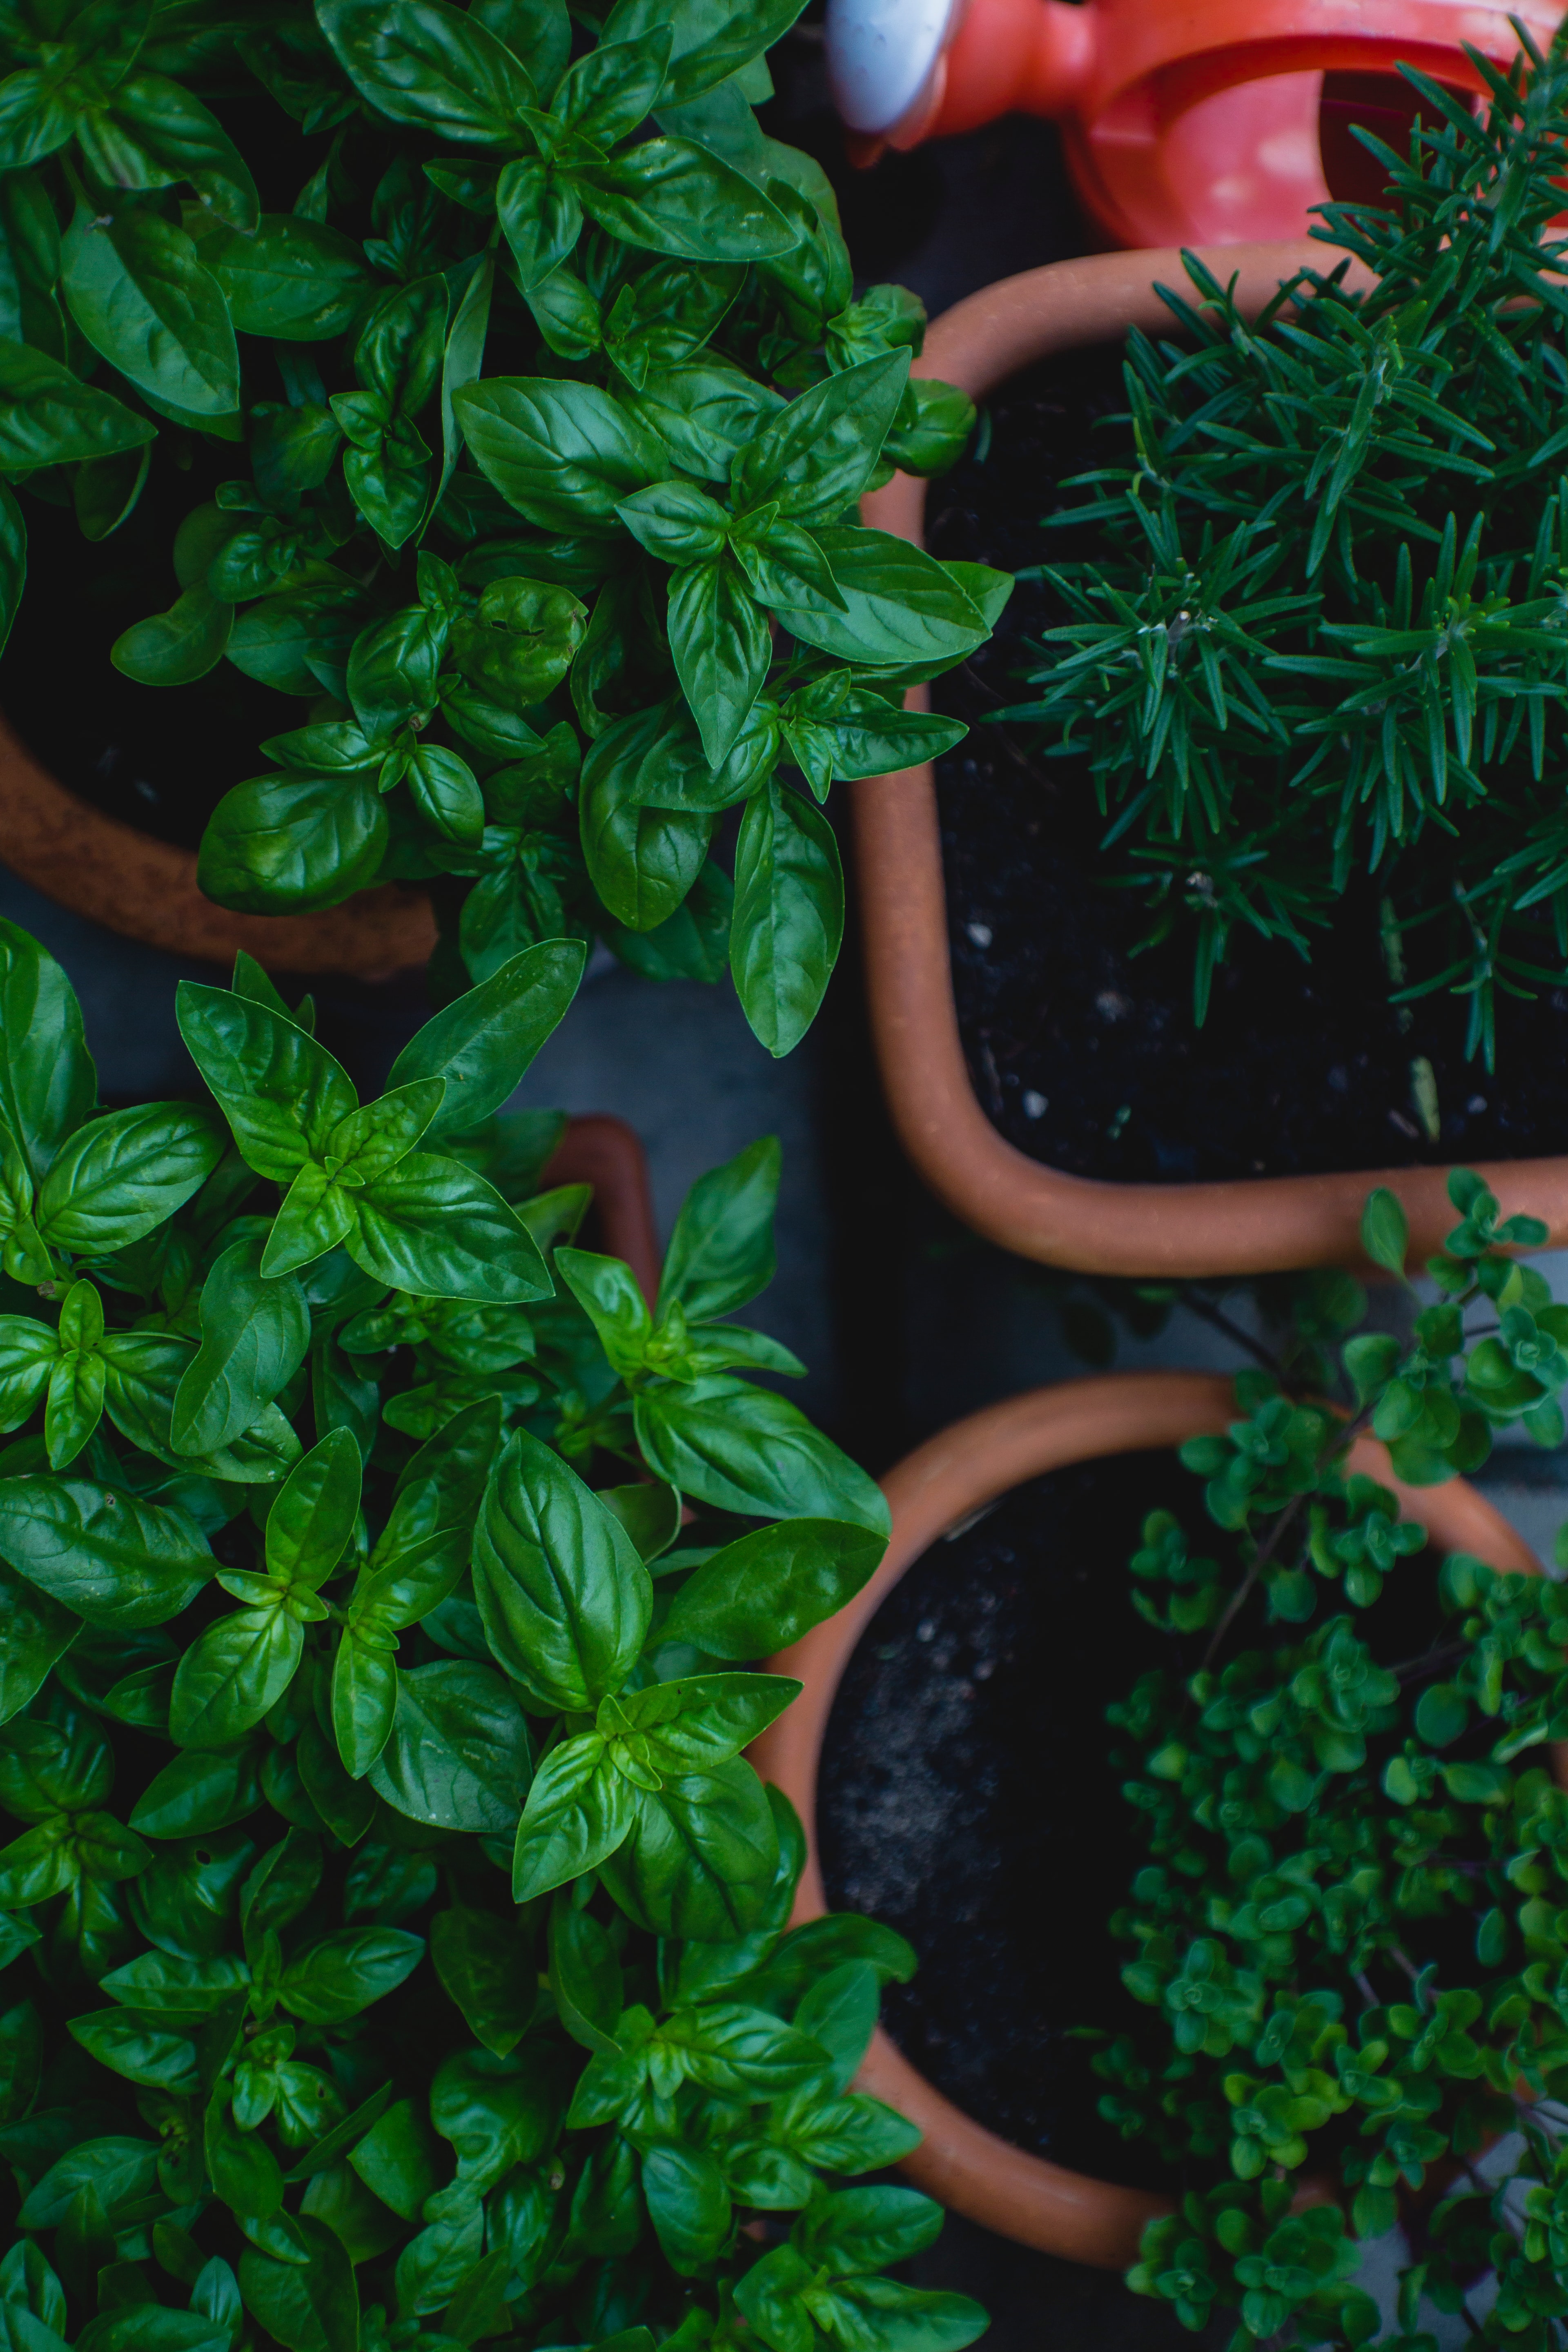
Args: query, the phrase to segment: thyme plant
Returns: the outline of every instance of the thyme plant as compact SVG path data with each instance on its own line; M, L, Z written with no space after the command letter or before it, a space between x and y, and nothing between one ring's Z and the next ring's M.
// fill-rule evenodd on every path
M959 2352L984 2326L976 2305L881 2275L936 2233L941 2210L910 2189L838 2184L893 2162L919 2136L851 2083L886 1981L914 1965L900 1937L849 1916L787 1927L805 1845L795 1815L740 1754L799 1686L746 1668L858 1591L882 1550L888 1514L872 1482L751 1370L799 1371L777 1343L731 1318L771 1277L778 1147L765 1140L697 1182L679 1215L653 1308L621 1262L572 1245L587 1188L536 1192L550 1126L500 1108L576 986L582 947L554 941L516 957L416 1034L372 1104L244 957L231 989L183 985L178 1017L212 1099L101 1112L78 1005L58 965L11 925L0 927L0 1143L5 1298L0 1328L0 2153L7 2170L0 2336L28 2352L374 2352L485 2343L590 2346Z
M1047 528L1093 526L1092 555L1038 569L1063 617L1042 634L1037 697L1001 716L1030 722L1045 757L1086 756L1106 825L1105 868L1153 910L1145 944L1176 935L1192 943L1195 1018L1204 1020L1215 970L1238 925L1308 954L1352 887L1383 900L1385 954L1396 1003L1449 989L1470 1000L1467 1052L1494 1061L1498 997L1528 995L1568 979L1568 495L1560 152L1568 127L1568 51L1527 52L1507 76L1468 51L1489 95L1483 113L1405 66L1436 127L1415 131L1407 160L1363 132L1391 183L1386 205L1330 204L1313 235L1356 256L1375 276L1369 292L1348 290L1342 265L1301 272L1252 325L1214 276L1185 256L1190 294L1165 294L1181 341L1129 340L1130 446L1112 462L1074 480L1092 495L1047 520Z
M1113 1927L1132 1951L1123 1979L1151 2019L1096 2053L1107 2117L1186 2170L1179 2210L1148 2228L1131 2286L1168 2303L1188 2328L1234 2317L1230 2347L1361 2345L1379 2333L1378 2307L1355 2279L1361 2242L1412 2217L1418 2257L1402 2275L1397 2328L1382 2345L1432 2352L1418 2314L1423 2294L1451 2314L1489 2267L1497 2298L1471 2331L1485 2343L1555 2352L1568 2325L1568 2160L1561 2124L1568 2080L1567 1807L1552 1744L1568 1737L1568 1586L1454 1555L1432 1564L1394 1491L1351 1454L1363 1431L1383 1437L1397 1477L1421 1486L1479 1465L1497 1429L1520 1422L1540 1441L1562 1441L1568 1314L1509 1247L1544 1237L1534 1220L1506 1219L1479 1178L1460 1171L1448 1182L1461 1221L1430 1267L1441 1297L1415 1314L1411 1342L1363 1330L1339 1349L1345 1404L1331 1404L1320 1336L1285 1378L1243 1372L1230 1430L1181 1449L1225 1546L1221 1559L1198 1550L1184 1514L1153 1513L1132 1566L1138 1610L1173 1638L1173 1658L1111 1709L1147 1859ZM1402 1271L1406 1236L1397 1202L1383 1192L1370 1201L1363 1234L1373 1259ZM1340 1276L1312 1282L1317 1334L1361 1320L1359 1286ZM1499 2186L1475 2170L1488 2145L1515 2132L1519 2154ZM1415 1579L1430 1580L1432 1607L1412 1609Z

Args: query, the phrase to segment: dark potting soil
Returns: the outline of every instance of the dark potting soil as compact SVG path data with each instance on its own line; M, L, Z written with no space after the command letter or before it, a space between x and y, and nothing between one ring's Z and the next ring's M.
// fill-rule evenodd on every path
M1499 1002L1497 1072L1464 1056L1468 1001L1442 992L1402 1011L1390 1005L1374 892L1349 893L1332 927L1313 934L1310 964L1287 947L1234 929L1203 1029L1193 1022L1191 934L1133 955L1152 919L1137 890L1108 889L1098 846L1104 828L1086 764L1036 757L1026 729L984 723L991 711L1028 699L1029 644L1062 617L1040 583L1020 582L993 640L932 688L934 706L970 723L971 734L937 769L953 979L964 1049L978 1100L1008 1140L1034 1158L1086 1177L1179 1181L1539 1155L1568 1149L1568 990ZM930 491L928 540L937 554L1016 569L1090 553L1087 533L1042 532L1039 520L1086 495L1058 490L1061 480L1118 459L1125 427L1102 423L1126 407L1119 350L1067 355L1018 377L990 403L990 441ZM1436 1077L1440 1132L1428 1136L1414 1093L1412 1062L1423 1055Z
M935 1544L885 1600L854 1654L834 1704L825 1746L818 1807L820 1852L831 1904L873 1916L906 1935L921 1957L912 1983L887 1988L883 2021L907 2057L965 2111L1011 2142L1097 2176L1158 2186L1162 2173L1153 2151L1124 2141L1096 2112L1104 2089L1073 2027L1126 2028L1139 2014L1118 1973L1131 1953L1113 1943L1107 1927L1144 1857L1112 1763L1104 1707L1171 1648L1131 1608L1127 1564L1147 1511L1171 1502L1172 1456L1150 1453L1074 1465L1020 1486L969 1528Z
M61 784L108 814L163 840L194 849L217 801L231 786L269 767L258 747L264 739L302 723L304 705L246 677L226 660L190 685L159 688L132 680L112 667L109 650L124 629L174 604L179 592L171 560L178 523L211 492L205 471L216 480L237 471L236 451L204 456L204 478L180 469L160 444L144 492L130 518L109 539L95 544L84 539L73 512L28 495L24 500L28 534L27 582L0 668L0 710L34 755Z
M1077 2029L1129 2032L1148 2050L1152 2015L1125 1991L1119 1972L1135 1954L1108 1928L1148 1854L1112 1755L1123 1739L1104 1711L1153 1665L1185 1675L1200 1664L1202 1642L1180 1643L1151 1627L1133 1609L1129 1562L1150 1509L1174 1509L1196 1551L1223 1559L1229 1538L1205 1517L1197 1484L1162 1451L1073 1465L1022 1486L920 1558L880 1606L847 1665L828 1721L818 1793L819 1852L830 1905L872 1916L907 1937L921 1958L912 1982L886 1988L882 2021L907 2058L962 2109L1012 2143L1090 2175L1142 2186L1177 2186L1151 2146L1123 2139L1097 2112L1104 2084ZM1443 1640L1432 1550L1397 1569L1356 1628L1382 1664L1415 1659ZM1227 1653L1307 1637L1311 1628L1268 1627L1255 1598L1226 1645ZM1462 1967L1468 1947L1464 1922L1427 1924L1421 1953ZM1341 1605L1325 1591L1314 1625Z

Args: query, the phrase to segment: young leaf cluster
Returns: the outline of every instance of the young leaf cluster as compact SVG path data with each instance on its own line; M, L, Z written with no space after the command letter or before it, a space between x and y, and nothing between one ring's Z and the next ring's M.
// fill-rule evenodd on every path
M489 2342L744 2352L959 2352L984 2325L974 2305L881 2274L935 2234L941 2210L913 2189L851 2182L907 2154L919 2135L852 2083L887 1981L914 1966L901 1938L847 1915L788 1928L805 1849L799 1821L742 1754L800 1687L753 1667L857 1592L883 1550L888 1514L878 1489L790 1403L744 1375L796 1364L734 1317L770 1279L779 1151L764 1141L692 1188L651 1310L619 1260L571 1247L588 1188L536 1189L559 1123L501 1108L577 984L580 942L526 949L415 1035L372 1103L245 957L230 990L186 983L178 1017L212 1101L104 1113L69 984L26 933L0 929L0 1129L5 1168L0 1420L0 2147L10 2179L0 2326L30 2352L345 2352Z
M763 51L789 26L799 1L619 0L602 20L554 0L22 1L0 21L0 618L8 628L26 574L25 495L71 508L89 541L109 537L142 496L156 439L214 486L184 517L172 550L174 601L119 638L116 665L150 687L187 684L224 661L302 706L218 807L202 844L201 884L220 904L266 914L330 908L383 879L437 881L448 994L545 939L597 934L643 973L716 980L728 963L756 1034L782 1055L814 1017L843 930L843 879L822 803L833 781L908 765L963 730L902 708L903 686L952 666L984 638L1008 583L858 526L857 499L893 467L937 472L962 451L973 411L952 387L909 378L924 312L898 288L855 296L830 187L816 164L762 134L750 102L769 94ZM225 115L253 141L262 113L313 162L288 209L266 210ZM709 851L729 809L742 811L732 878Z
M1175 1637L1173 1666L1147 1674L1112 1710L1147 1856L1114 1928L1133 1950L1122 1978L1151 2019L1097 2054L1105 2116L1184 2168L1191 2186L1173 2214L1150 2225L1131 2283L1196 2330L1227 2318L1230 2347L1364 2344L1379 2333L1378 2307L1355 2279L1362 2241L1393 2228L1407 2192L1440 2197L1424 2258L1404 2273L1394 2347L1431 2352L1417 2313L1423 2294L1454 2314L1480 2273L1496 2269L1498 2300L1472 2330L1481 2342L1556 2352L1568 2310L1560 2103L1568 2088L1567 1811L1553 1766L1568 1727L1568 1587L1454 1554L1439 1565L1431 1611L1410 1609L1426 1538L1388 1486L1347 1458L1357 1433L1381 1423L1400 1479L1430 1484L1483 1458L1493 1429L1517 1420L1560 1435L1568 1311L1542 1304L1540 1278L1497 1246L1540 1237L1527 1219L1503 1223L1479 1180L1461 1171L1449 1182L1462 1222L1432 1267L1446 1298L1416 1315L1414 1346L1363 1332L1342 1349L1351 1403L1337 1409L1256 1371L1237 1380L1237 1421L1182 1448L1218 1530L1223 1560L1194 1555L1178 1514L1152 1514L1132 1567L1141 1612ZM1377 1193L1363 1230L1369 1256L1402 1269L1405 1241L1397 1202ZM1521 2154L1500 2186L1473 2170L1489 2143L1521 2131Z
M1562 983L1568 954L1568 836L1563 833L1568 550L1561 205L1553 162L1568 122L1568 52L1529 50L1508 77L1475 56L1490 98L1485 114L1404 66L1435 127L1417 130L1407 161L1368 136L1391 185L1386 206L1330 205L1317 235L1354 254L1375 276L1368 292L1347 291L1341 268L1302 272L1252 325L1213 274L1186 256L1191 295L1165 297L1184 340L1157 344L1135 332L1126 370L1131 446L1118 462L1077 478L1093 496L1049 522L1094 528L1093 558L1042 569L1063 618L1044 633L1038 698L1005 715L1036 722L1047 756L1086 755L1102 813L1110 872L1155 910L1148 939L1191 939L1196 1019L1204 1020L1215 969L1238 925L1307 954L1352 887L1382 898L1397 1002L1447 989L1469 999L1468 1053L1494 1057L1498 999Z

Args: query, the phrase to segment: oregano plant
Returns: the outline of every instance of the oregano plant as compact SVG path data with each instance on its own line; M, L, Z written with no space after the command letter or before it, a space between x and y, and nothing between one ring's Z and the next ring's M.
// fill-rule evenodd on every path
M1171 1640L1171 1658L1110 1710L1145 1862L1112 1927L1131 1953L1122 1976L1149 2023L1100 2040L1101 2113L1185 2174L1177 2210L1150 2225L1130 2283L1195 2330L1224 2324L1230 2349L1366 2344L1432 2352L1421 2303L1464 2316L1478 2341L1552 2352L1568 2318L1561 2217L1568 2182L1560 2121L1568 2070L1563 1931L1568 1825L1555 1744L1568 1738L1568 1590L1546 1576L1503 1572L1459 1552L1436 1562L1394 1489L1351 1450L1370 1431L1405 1486L1430 1486L1482 1463L1497 1431L1521 1423L1540 1443L1562 1441L1568 1313L1513 1249L1545 1238L1537 1220L1508 1217L1478 1175L1457 1171L1448 1184L1460 1221L1427 1269L1438 1297L1416 1307L1407 1337L1361 1329L1365 1297L1347 1275L1305 1278L1297 1339L1275 1366L1238 1375L1235 1423L1181 1448L1213 1528L1202 1549L1189 1509L1152 1513L1131 1566L1135 1606ZM1362 2248L1405 2219L1415 2252L1402 2274L1393 2335L1357 2274ZM1403 1276L1407 1236L1398 1201L1377 1191L1363 1223L1367 1255ZM1465 2298L1489 2269L1496 2294L1479 2319Z
M750 1023L772 1052L790 1050L819 1004L843 931L843 877L823 803L835 778L876 774L952 745L962 728L901 709L904 686L958 662L985 637L1009 583L859 527L857 499L895 467L932 473L955 461L973 418L965 395L908 373L924 326L921 304L891 286L856 298L830 185L814 163L762 133L752 107L770 90L763 58L800 1L621 0L603 17L556 0L21 0L0 15L0 624L8 627L23 586L29 503L65 507L96 543L132 513L154 463L191 477L163 602L114 645L117 667L150 688L178 688L226 662L289 702L205 830L199 878L219 904L262 914L327 908L386 878L431 884L444 931L437 993L449 997L546 938L598 936L642 973L716 980L729 963ZM729 810L742 812L731 873L715 843Z
M884 1983L914 1965L899 1936L848 1915L788 1927L805 1850L799 1821L742 1754L799 1687L752 1667L857 1592L880 1557L889 1520L879 1489L787 1400L747 1376L803 1368L736 1316L771 1278L778 1146L763 1140L692 1188L651 1307L621 1261L574 1246L588 1188L536 1186L559 1124L503 1106L576 987L582 944L548 941L511 959L416 1034L372 1103L247 958L229 988L184 983L178 1013L206 1098L103 1112L75 997L53 960L9 924L0 928L0 1137L4 1156L0 1416L0 2154L8 2173L0 2330L28 2352L355 2352L474 2344L960 2352L985 2324L973 2303L883 2274L936 2234L941 2209L912 2189L860 2181L910 2150L919 2135L853 2082Z

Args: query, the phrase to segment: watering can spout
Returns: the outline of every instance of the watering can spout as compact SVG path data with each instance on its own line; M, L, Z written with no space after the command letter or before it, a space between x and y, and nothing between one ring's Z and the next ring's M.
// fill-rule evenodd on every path
M1093 5L1067 5L1065 0L829 0L826 26L828 68L836 107L864 150L871 142L907 149L933 135L967 131L1013 110L1051 117L1068 111L1089 86L1093 64L1098 15Z

